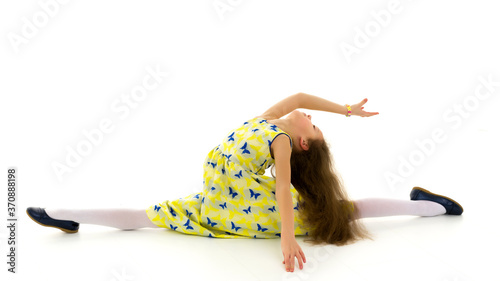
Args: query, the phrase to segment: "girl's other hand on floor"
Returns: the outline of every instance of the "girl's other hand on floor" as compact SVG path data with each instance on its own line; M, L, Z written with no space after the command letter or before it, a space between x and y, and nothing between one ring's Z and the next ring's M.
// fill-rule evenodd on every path
M295 264L295 257L298 260L300 269L303 269L303 265L306 261L305 255L301 249L294 236L283 236L282 234L281 241L281 246L284 259L283 263L285 266L287 272L293 272Z

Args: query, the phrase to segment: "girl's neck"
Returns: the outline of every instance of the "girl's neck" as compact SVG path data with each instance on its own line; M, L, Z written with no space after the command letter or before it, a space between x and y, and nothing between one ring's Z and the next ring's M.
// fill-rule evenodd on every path
M291 136L293 141L295 142L294 137L294 132L293 127L289 119L274 119L272 120L268 120L268 123L270 123L277 126L279 128Z

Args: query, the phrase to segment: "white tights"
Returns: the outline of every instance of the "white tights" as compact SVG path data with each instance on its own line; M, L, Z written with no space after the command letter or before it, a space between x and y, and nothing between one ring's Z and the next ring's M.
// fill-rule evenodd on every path
M127 230L148 227L155 228L157 227L148 217L145 209L112 208L102 209L55 209L47 208L45 210L48 216L54 219L74 221L83 224L93 224L113 227Z
M442 205L431 201L419 200L415 201L394 199L374 198L355 200L354 202L359 212L359 218L381 217L390 216L410 215L415 216L435 216L445 214L446 210Z
M134 229L147 227L154 228L158 227L148 218L144 209L109 208L107 209L56 209L48 208L44 210L52 219L69 220L84 224L93 224L113 227L121 229ZM443 206L437 203L429 201L416 201L378 198L368 198L354 201L359 213L359 218L381 217L388 216L408 215L419 216L433 216L445 214L446 210Z

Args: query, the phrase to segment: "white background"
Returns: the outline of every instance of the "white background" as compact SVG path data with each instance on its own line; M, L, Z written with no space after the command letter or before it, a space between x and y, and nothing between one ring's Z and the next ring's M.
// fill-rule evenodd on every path
M11 280L84 280L145 280L151 278L189 278L268 280L480 280L494 273L494 261L488 255L500 251L494 215L500 186L497 180L500 134L497 111L500 104L500 85L488 92L479 79L500 81L499 5L494 1L293 1L71 1L65 2L43 1L2 1L0 7L0 118L1 126L0 159L4 177L9 166L18 167L17 211L18 219L18 275L7 274L7 265L0 266L0 271ZM368 97L365 109L381 113L368 119L307 110L330 144L338 168L352 198L379 197L407 199L412 186L420 186L456 199L466 208L463 217L414 218L410 217L365 220L375 239L343 247L313 247L299 239L309 261L302 273L285 274L279 240L212 240L153 228L129 232L103 227L81 225L79 234L67 235L55 229L39 227L24 214L27 207L145 207L202 190L202 165L207 153L231 130L289 95L299 92L320 96L340 104L354 104ZM58 177L53 165L68 165L68 153L87 141L83 131L96 131L103 120L110 120L113 127L71 170ZM122 98L127 98L148 76L148 68L170 73L124 115L113 109L112 104L123 106ZM1 257L7 255L7 228L1 227ZM435 130L441 131L443 141L429 143ZM354 47L358 52L345 56L341 44ZM399 181L390 183L388 174L399 176ZM6 183L0 197L6 206ZM482 95L480 100L474 94L478 86Z

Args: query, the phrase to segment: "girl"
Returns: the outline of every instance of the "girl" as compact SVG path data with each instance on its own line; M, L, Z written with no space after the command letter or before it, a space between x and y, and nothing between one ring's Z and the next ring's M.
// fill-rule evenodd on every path
M204 163L204 191L175 200L155 204L145 210L123 209L88 209L82 210L27 208L27 214L36 222L44 226L55 227L69 233L77 233L80 223L104 225L124 229L135 229L145 227L162 227L188 234L222 238L280 238L286 271L293 271L296 257L301 270L306 260L305 256L294 235L307 235L310 242L315 244L326 243L342 245L367 237L367 232L359 222L360 218L400 215L432 216L444 214L461 215L463 208L453 200L418 187L414 188L409 196L411 200L369 199L350 201L334 168L328 146L320 129L311 122L311 116L297 110L301 108L324 111L351 116L370 117L379 113L363 111L367 98L356 104L343 106L316 96L299 93L283 99L260 115L248 120L230 132L209 153ZM270 177L264 175L266 169L274 166L276 174ZM289 114L285 119L280 118Z

